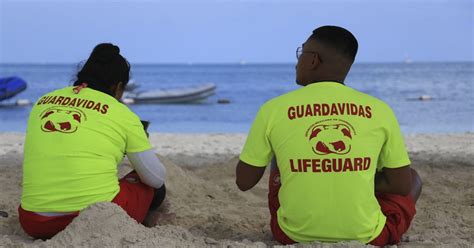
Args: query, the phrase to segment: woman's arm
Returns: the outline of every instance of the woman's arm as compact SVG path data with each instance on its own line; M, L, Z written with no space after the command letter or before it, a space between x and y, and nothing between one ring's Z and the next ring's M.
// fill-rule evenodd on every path
M142 152L132 153L127 154L129 160L141 179L144 183L154 188L160 188L164 184L166 175L166 170L161 162L152 149L150 149Z

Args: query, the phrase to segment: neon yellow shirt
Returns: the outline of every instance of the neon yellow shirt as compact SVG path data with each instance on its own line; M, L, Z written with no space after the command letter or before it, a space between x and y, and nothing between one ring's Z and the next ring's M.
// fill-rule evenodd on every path
M396 117L390 107L380 100L335 82L321 82L311 84L268 101L260 109L255 119L240 157L243 162L258 167L265 167L275 155L280 173L281 186L278 197L281 205L277 212L279 226L290 238L298 242L358 240L363 243L369 242L378 236L384 227L386 220L374 195L374 179L377 168L397 168L410 164Z
M47 94L39 99L33 107L29 118L24 149L23 176L23 190L21 202L21 206L26 210L37 212L68 212L81 210L94 203L102 201L111 201L119 191L117 172L117 166L123 158L125 153L146 151L151 148L139 118L132 111L112 97L104 93L88 88L82 89L79 94L73 94L73 87L67 87Z

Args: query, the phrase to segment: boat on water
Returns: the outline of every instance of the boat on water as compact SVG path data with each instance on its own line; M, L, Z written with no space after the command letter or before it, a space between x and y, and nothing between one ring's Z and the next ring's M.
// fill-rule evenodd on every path
M138 89L138 87L139 87L141 86L132 79L131 78L125 88L125 91L128 92L132 92Z
M199 102L204 100L210 96L215 94L216 85L212 83L208 83L200 85L180 88L151 90L149 91L125 92L124 98L133 100L130 102L141 104L159 104L182 103L190 103Z
M2 101L11 98L25 90L27 87L27 82L22 79L18 77L7 77L3 78L0 78L0 101Z

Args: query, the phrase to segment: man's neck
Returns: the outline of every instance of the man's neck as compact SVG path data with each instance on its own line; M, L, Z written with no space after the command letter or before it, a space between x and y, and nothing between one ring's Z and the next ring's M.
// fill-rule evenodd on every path
M339 83L344 85L344 80L330 79L319 79L317 80L312 81L309 83L307 83L303 86L305 86L318 83L325 82L332 82Z

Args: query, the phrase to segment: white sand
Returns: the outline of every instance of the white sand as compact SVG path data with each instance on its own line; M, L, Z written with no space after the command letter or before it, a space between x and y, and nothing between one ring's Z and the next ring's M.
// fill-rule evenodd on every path
M254 189L244 193L240 192L234 184L234 173L237 157L245 140L245 134L151 134L151 140L168 168L168 197L171 207L177 218L153 228L147 228L130 219L121 208L111 203L100 203L86 209L65 230L46 242L32 239L23 232L19 224L16 209L19 203L21 191L21 167L24 134L2 133L0 137L0 210L8 212L9 218L0 217L0 247L62 247L69 246L92 247L261 247L277 245L272 239L268 224L269 218L266 199L268 174ZM418 212L400 247L474 247L474 193L474 133L467 134L423 135L407 136L407 142L414 168L418 171L424 182L423 192L417 206ZM304 247L366 247L358 242L349 242L337 244L322 244L317 242L307 245L297 245Z

